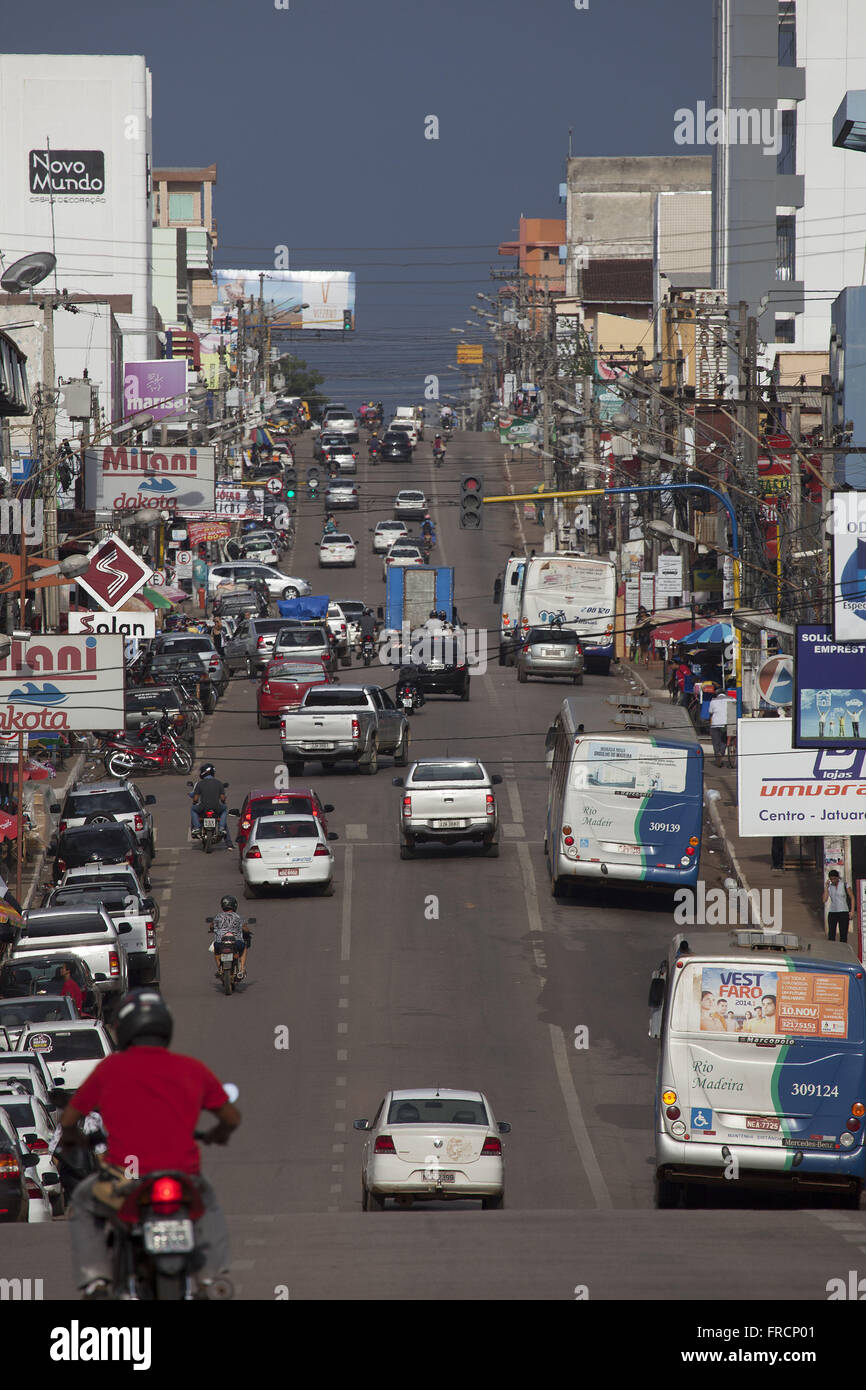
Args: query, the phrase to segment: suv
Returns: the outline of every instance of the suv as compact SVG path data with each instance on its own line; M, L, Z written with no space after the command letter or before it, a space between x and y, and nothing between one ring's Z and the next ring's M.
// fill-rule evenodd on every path
M333 805L321 802L317 793L311 788L296 788L278 792L271 788L253 789L247 795L240 809L233 809L229 813L240 817L234 835L239 850L238 869L242 873L242 861L243 851L250 834L253 821L262 816L297 815L312 815L321 821L324 833L328 833L327 815L335 810Z
M458 695L463 702L470 699L470 677L465 651L461 650L461 643L449 635L441 637L436 633L431 660L424 662L413 662L400 667L397 683L398 687L404 681L413 681L425 697L429 695L450 694Z
M268 598L259 592L250 589L226 587L218 592L212 604L212 616L222 618L266 614L268 610Z
M146 855L139 845L132 830L124 823L82 825L67 830L58 835L56 853L52 869L52 879L56 885L68 868L86 865L93 860L104 863L125 863L131 866L147 891L151 887Z
M379 460L403 462L412 461L412 445L407 433L389 430L382 438L379 450Z
M156 804L155 795L146 795L130 780L113 780L87 784L77 783L68 793L62 807L58 804L50 806L51 814L60 814L59 833L83 825L119 822L128 825L150 863L155 856L155 829L153 816L146 808Z
M278 633L286 626L286 620L281 618L253 617L248 620L241 619L230 639L224 642L224 659L230 670L245 667L248 676L252 677L264 670L270 660Z

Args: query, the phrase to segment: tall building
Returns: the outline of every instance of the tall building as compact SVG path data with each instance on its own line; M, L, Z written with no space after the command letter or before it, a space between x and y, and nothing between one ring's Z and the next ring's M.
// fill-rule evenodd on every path
M766 361L777 352L828 352L831 301L844 286L861 282L866 231L866 185L857 155L832 147L832 118L846 89L866 87L866 3L862 0L714 0L714 87L711 111L701 112L700 131L713 144L713 283L726 291L729 304L745 300L759 320L759 337L767 346ZM718 111L724 114L715 129L708 118Z

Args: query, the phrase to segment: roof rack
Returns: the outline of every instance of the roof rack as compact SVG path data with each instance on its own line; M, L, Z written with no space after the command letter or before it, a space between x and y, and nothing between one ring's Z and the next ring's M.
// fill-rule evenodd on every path
M770 950L785 951L792 950L811 951L811 942L807 941L792 933L773 932L760 930L740 930L732 933L732 940L737 946L753 950Z

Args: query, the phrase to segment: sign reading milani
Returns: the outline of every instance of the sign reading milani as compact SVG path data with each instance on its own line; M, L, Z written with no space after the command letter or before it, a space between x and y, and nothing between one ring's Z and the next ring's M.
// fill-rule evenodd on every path
M103 195L105 191L105 161L104 152L96 150L81 151L53 150L30 150L29 155L29 186L31 194L41 194L47 196Z

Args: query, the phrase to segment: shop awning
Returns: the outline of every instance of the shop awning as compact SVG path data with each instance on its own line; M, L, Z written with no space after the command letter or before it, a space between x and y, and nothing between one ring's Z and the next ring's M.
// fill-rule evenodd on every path
M149 588L146 585L141 592L145 599L156 609L170 609L174 607L173 601L160 591Z
M7 839L13 839L17 838L17 817L6 812L0 811L0 842ZM0 907L4 906L0 901Z

